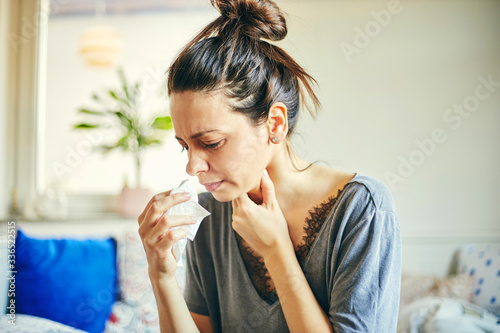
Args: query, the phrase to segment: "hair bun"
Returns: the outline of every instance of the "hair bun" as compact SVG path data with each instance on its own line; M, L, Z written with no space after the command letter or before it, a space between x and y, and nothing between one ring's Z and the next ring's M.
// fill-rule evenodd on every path
M263 38L274 41L278 41L284 39L287 33L286 21L278 6L273 1L267 0L211 0L212 5L221 13L222 19L222 24L219 30L219 34L228 36L234 34L238 31L249 37L257 39Z

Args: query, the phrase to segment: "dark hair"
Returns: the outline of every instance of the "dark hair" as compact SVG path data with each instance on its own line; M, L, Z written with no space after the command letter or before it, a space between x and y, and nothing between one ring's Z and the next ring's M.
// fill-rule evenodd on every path
M197 36L184 47L168 70L168 94L189 91L209 92L219 90L232 100L231 106L234 111L244 113L257 125L266 120L271 105L276 102L284 102L288 111L288 131L292 133L298 117L301 101L313 117L320 105L311 85L315 80L300 67L283 49L264 40L278 41L283 39L287 33L286 22L279 8L273 1L261 0L211 0L212 5L222 14L206 26Z

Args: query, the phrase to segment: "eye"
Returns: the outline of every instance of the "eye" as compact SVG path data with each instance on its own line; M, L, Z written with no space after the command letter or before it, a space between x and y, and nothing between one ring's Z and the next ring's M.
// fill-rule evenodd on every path
M188 146L183 146L181 152L182 154L183 152L188 150Z
M221 140L217 142L212 144L204 144L204 147L207 149L216 149L220 147L223 141L224 140Z

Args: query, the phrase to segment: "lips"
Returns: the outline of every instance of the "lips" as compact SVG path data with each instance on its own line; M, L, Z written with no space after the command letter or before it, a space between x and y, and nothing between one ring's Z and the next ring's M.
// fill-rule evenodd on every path
M206 189L207 191L212 192L216 191L223 182L224 181L218 181L220 182L215 182L202 184Z

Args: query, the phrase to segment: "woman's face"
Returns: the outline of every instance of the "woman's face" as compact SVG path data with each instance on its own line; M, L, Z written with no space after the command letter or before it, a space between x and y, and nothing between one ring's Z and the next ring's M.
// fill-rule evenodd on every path
M230 201L245 193L258 190L263 172L271 160L272 151L269 142L269 134L265 125L254 127L245 115L232 111L227 100L222 93L183 92L171 94L171 115L177 140L187 152L189 158L186 170L189 175L198 177L200 183L206 187L218 201Z

